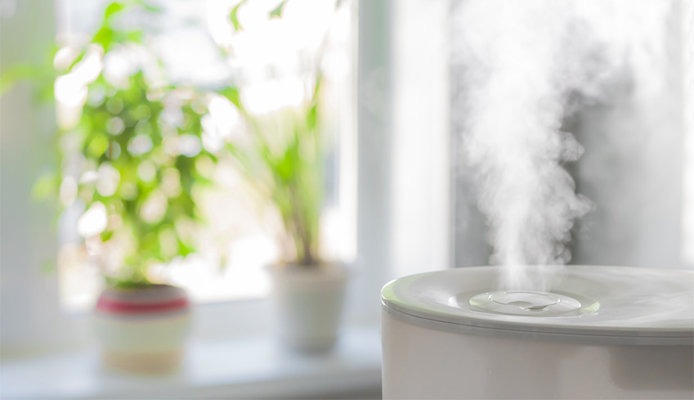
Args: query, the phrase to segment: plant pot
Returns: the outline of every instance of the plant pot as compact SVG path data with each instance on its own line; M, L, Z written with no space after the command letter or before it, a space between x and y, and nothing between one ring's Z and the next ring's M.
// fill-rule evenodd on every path
M272 296L276 312L276 328L283 343L293 350L304 352L320 352L329 350L336 344L344 300L346 286L349 276L348 271L344 266L336 264L328 264L317 267L310 267L293 265L273 266L269 268L273 288Z
M102 359L105 366L129 372L140 373L163 373L173 371L181 365L185 340L191 324L191 313L189 301L184 290L170 285L153 285L142 288L132 289L105 289L99 297L94 316L95 330L102 347Z

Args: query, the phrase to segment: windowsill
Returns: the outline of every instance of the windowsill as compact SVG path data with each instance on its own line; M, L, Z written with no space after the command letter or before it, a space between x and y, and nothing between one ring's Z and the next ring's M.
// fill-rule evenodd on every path
M353 393L379 393L381 352L379 331L373 328L352 328L344 331L334 351L318 355L301 355L282 349L270 336L213 342L190 342L186 361L179 372L162 376L144 376L128 375L106 370L101 366L97 350L92 349L79 352L6 361L0 364L0 395L4 398L143 398L173 397L182 398L205 397L209 398L288 397L324 397L346 395Z

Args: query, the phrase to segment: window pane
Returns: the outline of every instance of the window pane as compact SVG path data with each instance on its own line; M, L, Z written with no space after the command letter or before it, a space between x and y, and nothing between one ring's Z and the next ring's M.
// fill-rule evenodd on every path
M211 152L219 159L215 164L205 157L196 158L194 168L213 184L192 190L191 196L207 221L207 227L194 231L195 252L165 265L157 265L149 270L150 276L187 288L195 301L216 301L265 296L268 288L264 267L278 259L281 250L276 245L278 218L275 211L261 199L223 146L230 140L248 141L244 119L227 97L211 94L228 85L236 87L247 110L256 118L274 123L276 114L310 100L318 69L323 73L321 105L324 132L327 139L325 193L321 231L326 257L349 261L354 255L356 165L353 101L353 10L350 4L338 6L333 2L316 0L289 2L283 7L281 19L269 16L280 2L273 0L244 2L237 10L238 0L196 1L175 0L148 2L162 11L151 13L136 8L112 22L124 30L142 30L142 44L115 45L102 54L100 48L90 47L83 59L76 64L77 73L56 81L56 99L59 124L65 132L78 125L82 104L102 101L104 94L90 89L88 95L75 81L89 82L103 67L103 76L116 88L141 68L151 82L209 92L197 112L203 114L201 142L191 141L178 134L177 151L198 154L202 150ZM112 224L110 213L94 207L87 208L77 199L76 187L88 169L78 147L71 148L69 133L60 144L66 155L61 190L62 202L71 204L59 218L59 269L61 300L69 310L90 307L102 285L102 269L115 269L125 261L120 256L129 240L111 240L107 246L96 236L81 240L102 224ZM99 27L109 1L63 0L58 2L57 41L61 49L56 57L56 65L75 62L76 53ZM182 90L178 99L167 99L162 116L172 125L185 123L181 109L187 94ZM100 167L92 172L106 194L119 185L120 173ZM146 152L156 145L144 134L117 151ZM179 189L180 171L168 170L155 172L165 192L168 178L173 192ZM169 232L159 233L159 247L175 246L180 227L177 221ZM140 180L154 173L153 168L143 161L135 170ZM113 117L107 125L110 135L118 135L123 128L121 121ZM164 69L158 73L152 63L160 58Z

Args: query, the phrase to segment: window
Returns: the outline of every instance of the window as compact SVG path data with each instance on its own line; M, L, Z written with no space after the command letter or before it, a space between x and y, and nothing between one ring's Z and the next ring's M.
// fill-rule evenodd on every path
M287 107L296 107L309 99L318 62L324 73L323 86L326 126L333 142L328 153L324 218L325 252L330 256L347 261L354 258L356 167L354 117L350 97L352 82L353 11L350 5L337 7L333 2L317 1L290 2L284 5L281 18L272 18L270 14L280 1L254 1L241 4L235 0L194 2L178 1L152 2L162 12L150 13L137 9L116 20L117 24L142 30L144 37L141 45L118 46L101 57L97 48L88 54L68 79L60 77L56 86L59 125L65 130L74 126L84 100L79 87L69 86L70 81L89 81L90 75L103 68L104 76L114 82L125 79L138 68L156 70L156 66L148 65L155 56L163 60L163 74L173 83L205 89L223 87L231 82L240 89L240 95L248 111L255 116L267 115ZM150 270L158 277L186 288L195 301L203 302L261 297L267 295L268 285L264 267L278 258L278 252L272 232L272 214L266 209L260 209L250 188L233 164L222 155L217 166L209 166L209 177L215 181L215 188L203 191L195 198L209 221L208 228L197 232L198 252ZM99 242L82 244L77 221L88 223L90 214L75 200L61 218L59 265L61 300L68 309L84 309L93 303L102 282L101 273L90 252L114 253L116 266L124 261L118 258L118 241L109 249ZM58 41L63 47L56 57L55 63L71 62L75 55L74 49L98 28L106 3L80 0L58 1ZM203 123L202 147L215 152L230 135L240 135L238 110L223 96L208 96ZM67 174L61 187L68 198L75 182L85 177ZM175 103L163 111L173 120L183 116ZM104 179L105 171L96 171Z
M88 313L83 312L96 292L100 279L95 268L69 260L79 251L69 251L75 232L63 229L68 220L78 220L82 211L78 208L66 213L56 225L53 205L34 201L31 192L46 160L54 159L55 110L53 105L34 102L32 85L19 83L0 96L2 135L1 158L2 238L0 292L2 357L83 348L93 343ZM323 59L331 64L329 105L332 130L335 136L334 147L328 161L332 179L327 179L328 196L324 210L327 240L331 245L328 251L349 263L356 255L356 220L374 220L366 212L374 207L360 206L361 214L357 214L357 169L363 170L358 164L355 102L357 90L356 79L356 2L343 2L337 18L335 37L331 39L330 56ZM0 4L2 51L0 66L3 73L16 64L42 64L56 40L80 40L80 32L93 32L106 2L22 2L9 0ZM263 297L265 282L259 279L259 254L252 254L257 268L237 266L234 281L216 291L201 289L195 317L194 341L223 340L250 335L268 336L272 313ZM361 254L354 264L355 278L345 318L351 324L374 326L378 314L378 290L382 284L382 267L368 255ZM167 1L161 3L174 14L171 19L147 21L154 30L156 23L168 23L187 32L194 26L206 26L208 13L220 6L220 2L205 2ZM45 264L55 265L56 239L69 248L61 256L74 271L41 271ZM217 275L219 270L209 264L202 267ZM209 78L212 70L207 69L196 77ZM199 40L212 40L205 34L192 35ZM203 288L211 282L206 278L197 280ZM191 25L180 15L194 15ZM363 235L365 241L375 243L374 236ZM267 243L267 236L256 237L256 241ZM185 279L186 269L180 269L179 278ZM380 20L372 20L372 26L380 26ZM227 71L238 66L224 64ZM182 71L176 78L188 79ZM3 80L0 90L8 90ZM372 43L383 42L382 38L376 38ZM235 301L213 301L221 298ZM221 2L229 8L233 3Z

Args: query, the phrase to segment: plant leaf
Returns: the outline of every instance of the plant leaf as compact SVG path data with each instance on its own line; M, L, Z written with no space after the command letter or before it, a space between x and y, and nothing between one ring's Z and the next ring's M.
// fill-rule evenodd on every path
M157 13L161 13L165 11L160 7L153 5L149 2L144 0L139 0L137 3L146 10L150 12Z
M283 11L284 7L286 4L288 0L283 0L272 10L271 10L269 14L270 18L281 18Z
M234 104L237 108L241 108L241 103L239 91L237 88L233 87L227 87L223 89L219 92L219 93L225 97Z
M125 5L119 2L111 2L106 8L104 14L104 20L107 21L114 15L120 12L124 9L125 9Z
M104 25L99 30L93 37L92 40L93 43L100 44L104 51L108 51L110 49L114 34L113 30L109 27Z
M233 27L235 31L239 31L243 30L243 28L240 23L237 16L239 8L246 3L247 0L242 0L235 6L234 6L231 12L229 17Z

